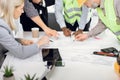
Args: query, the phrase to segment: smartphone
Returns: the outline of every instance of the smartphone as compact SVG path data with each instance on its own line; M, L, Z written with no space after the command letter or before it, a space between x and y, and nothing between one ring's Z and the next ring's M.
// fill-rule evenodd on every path
M101 49L102 52L104 52L111 53L109 52L115 53L119 51L115 48L113 47L109 47L107 48Z
M47 66L54 65L57 67L63 66L66 65L62 62L62 58L59 52L59 49L57 48L43 48L42 51L43 61L47 61Z

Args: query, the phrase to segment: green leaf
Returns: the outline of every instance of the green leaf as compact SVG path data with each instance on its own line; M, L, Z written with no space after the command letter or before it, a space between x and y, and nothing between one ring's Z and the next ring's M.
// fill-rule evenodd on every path
M34 74L31 78L29 74L26 75L23 76L25 76L25 80L39 80L39 78L37 78L35 79L36 74Z
M13 76L13 67L10 66L9 68L7 65L3 67L4 69L3 73L4 71L4 75L5 77L9 77Z

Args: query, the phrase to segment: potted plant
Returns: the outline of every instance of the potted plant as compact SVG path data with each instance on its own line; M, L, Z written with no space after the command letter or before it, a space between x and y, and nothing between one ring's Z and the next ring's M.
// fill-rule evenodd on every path
M3 80L15 80L15 78L13 72L13 67L5 66L4 65L4 69L3 73L4 71Z
M35 73L32 77L28 74L26 75L25 76L25 80L39 80L39 78L35 78L36 74Z

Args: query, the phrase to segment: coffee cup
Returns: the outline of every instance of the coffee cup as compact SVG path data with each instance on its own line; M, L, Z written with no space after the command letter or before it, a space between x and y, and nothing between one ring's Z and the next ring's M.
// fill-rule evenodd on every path
M30 29L32 30L32 37L35 38L39 38L39 28L35 27Z

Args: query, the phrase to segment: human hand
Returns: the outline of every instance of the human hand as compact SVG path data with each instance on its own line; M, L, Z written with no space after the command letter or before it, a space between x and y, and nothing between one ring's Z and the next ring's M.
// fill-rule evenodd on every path
M79 34L82 34L84 32L80 29L77 30L79 31L75 31L72 35L76 35L75 36Z
M62 28L63 33L66 37L71 36L71 30L65 27Z
M38 47L43 46L41 45L45 45L49 43L49 37L47 36L43 36L42 38L38 40L37 45L38 43Z
M57 38L59 35L57 31L49 28L48 27L44 30L47 35L51 37L52 36Z
M34 3L38 4L43 1L41 0L32 0L33 4Z
M35 43L31 40L21 39L20 41L22 45L29 45Z
M79 41L83 41L87 39L88 37L88 35L84 33L85 34L79 34L75 36L75 39Z

